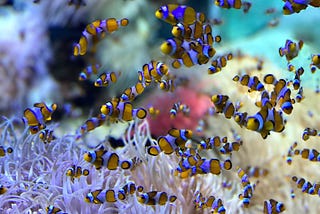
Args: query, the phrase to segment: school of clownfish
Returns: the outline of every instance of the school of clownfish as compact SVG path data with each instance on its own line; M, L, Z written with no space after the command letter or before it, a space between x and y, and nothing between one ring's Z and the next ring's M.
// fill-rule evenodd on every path
M286 121L282 114L290 115L293 110L293 105L300 102L304 99L301 78L305 70L301 67L297 69L289 62L296 57L303 46L303 41L295 42L288 39L283 47L279 47L279 55L288 61L288 71L295 74L294 80L277 79L273 74L265 75L262 82L257 76L251 76L247 74L234 76L233 81L247 87L249 93L254 91L261 93L260 100L255 103L260 110L252 115L241 111L242 104L233 104L227 95L219 94L212 95L211 100L214 106L211 110L211 114L224 114L225 118L234 120L239 126L260 133L263 139L267 138L271 131L276 132L282 132L285 128ZM156 17L172 25L172 36L160 45L160 51L172 59L171 65L174 70L184 66L189 67L206 64L211 60L211 64L208 70L208 74L214 74L221 71L233 57L232 52L219 56L215 56L216 52L212 45L221 41L220 35L213 37L211 26L203 13L196 12L193 8L184 5L170 4L160 7L155 13ZM162 152L167 155L175 154L180 160L173 174L183 179L193 176L207 174L220 175L222 170L228 170L232 168L231 154L239 150L243 143L241 137L235 137L236 141L230 143L227 137L214 136L203 139L199 142L194 142L192 130L171 128L167 135L158 137L156 145L152 145L147 148L147 153L152 156L157 156ZM144 119L148 114L156 117L160 111L152 106L147 109L140 107L135 109L132 103L153 81L162 91L173 92L179 85L179 80L171 74L167 65L159 61L153 60L142 66L142 70L138 72L138 82L131 87L125 89L120 97L115 97L101 106L99 115L88 119L77 132L79 138L103 124L108 120L112 123L119 122L127 122L136 119ZM144 188L131 181L120 188L110 189L98 189L87 194L84 200L89 203L100 204L107 202L111 203L124 200L135 194L139 203L147 205L163 205L176 202L177 197L161 191L154 191L144 192ZM94 52L100 40L130 23L127 18L117 20L113 18L103 20L96 20L87 25L73 51L73 56L82 56L89 52ZM30 134L39 133L39 138L46 144L56 139L52 130L46 128L46 123L51 121L52 115L57 108L56 103L49 106L42 102L34 104L32 108L25 109L23 120L29 127ZM87 152L83 155L83 159L94 166L98 170L105 168L109 170L133 170L139 163L138 159L120 160L118 154L100 146L96 150ZM257 184L249 182L249 177L262 177L268 174L268 170L252 166L244 170L237 166L237 174L241 181L242 191L239 196L244 208L248 208ZM120 74L113 72L104 72L98 75L101 66L97 64L87 66L81 71L79 77L79 81L88 80L93 74L98 76L94 83L95 87L106 87L111 83L115 83ZM194 205L196 209L203 209L210 208L213 213L226 213L222 200L213 196L204 197L198 190L194 195ZM290 148L287 155L287 163L291 164L293 155L312 161L320 161L320 153L314 149L295 149L299 143L295 142ZM283 15L298 13L309 5L315 7L320 7L320 0L304 1L286 0L283 9ZM316 183L312 184L303 178L292 176L292 180L302 192L320 196L320 184ZM216 0L215 4L220 7L238 9L242 8L247 13L252 3L236 0ZM285 205L273 199L264 201L263 213L282 213L285 209ZM72 164L65 173L72 181L83 176L89 176L89 170ZM178 101L169 111L170 117L174 119L179 112L187 117L192 110L186 105ZM229 157L222 160L216 158L206 159L199 154L203 150L215 150L220 154ZM320 54L312 54L310 68L311 72L315 73L320 67ZM305 141L312 137L320 137L320 132L312 128L306 128L301 137ZM10 147L6 148L0 146L0 158L15 151ZM62 213L60 208L51 205L46 208L47 213ZM0 194L6 194L6 187L0 184ZM272 85L273 90L267 90L265 85ZM292 92L296 92L296 96L291 98Z

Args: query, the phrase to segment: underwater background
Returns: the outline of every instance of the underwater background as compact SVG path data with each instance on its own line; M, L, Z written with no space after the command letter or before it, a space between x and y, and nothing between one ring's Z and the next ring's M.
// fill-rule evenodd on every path
M170 1L126 0L0 0L0 120L0 213L231 213L319 213L320 181L319 160L320 112L319 83L320 55L319 0L296 0L244 1L238 0L194 1L190 0Z

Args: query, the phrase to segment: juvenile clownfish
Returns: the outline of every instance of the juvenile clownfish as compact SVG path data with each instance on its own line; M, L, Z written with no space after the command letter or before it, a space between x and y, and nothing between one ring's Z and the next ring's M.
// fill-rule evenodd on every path
M175 25L180 22L189 25L193 24L195 21L199 21L200 23L204 23L206 19L205 15L202 13L198 13L191 7L189 7L184 5L174 4L168 4L163 6L162 6L155 12L155 16L159 19L160 19L172 25Z
M149 115L153 118L155 118L160 114L160 110L155 108L156 107L150 106L148 109L148 111Z
M162 151L166 154L171 154L175 151L178 151L179 149L183 149L185 148L185 144L189 138L190 140L192 136L192 131L187 129L176 129L174 128L169 130L167 135L165 136L161 136L157 139L158 145L156 146L150 146L148 149L148 153L153 156L157 156Z
M230 52L229 54L221 56L216 57L211 63L211 65L208 69L208 74L214 74L220 72L224 66L225 67L227 65L227 61L231 60L233 57L233 56Z
M255 177L255 178L267 176L269 174L269 170L258 167L248 166L245 171L248 176L251 177Z
M297 146L297 142L293 142L295 143L289 147L291 148L289 148L286 160L288 165L291 165L292 161L292 157L294 154L294 150Z
M247 13L249 10L251 6L251 3L249 2L241 2L241 0L215 0L215 5L216 5L222 8L229 9L231 8L240 9L242 6L244 13Z
M197 21L191 25L183 24L184 23L179 23L173 27L171 32L174 37L185 40L195 40L200 38L204 35L206 35L210 34L212 38L211 32L212 34L212 29L210 25L208 24L203 25L203 24L198 21ZM208 41L204 41L204 43L208 43Z
M239 82L240 84L244 86L248 86L249 89L253 91L261 91L265 90L264 86L260 81L257 76L252 76L252 77L246 74L245 75L239 76L237 75L233 77L233 81Z
M199 65L206 64L209 60L215 53L215 51L211 46L207 45L199 45L200 49L198 49L198 50L195 48L189 50L182 53L181 58L175 59L172 63L172 67L176 69L180 68L182 64L183 65L187 67L191 67L195 65Z
M79 41L74 47L74 53L73 51L74 56L83 55L85 55L87 51L90 47L92 45L96 45L98 41L99 41L104 38L106 33L110 34L117 30L121 27L127 26L129 22L128 19L124 18L120 20L116 20L115 18L108 18L110 19L100 20L96 20L90 24L87 25L84 31L83 31Z
M221 154L230 154L234 151L239 151L241 144L241 142L229 142L225 144L224 144L222 148L219 149L221 150L219 150Z
M168 80L161 80L161 82L159 84L159 88L164 91L171 92L173 92L175 89L176 88L175 79L170 79Z
M284 0L282 0L286 2L285 3L283 7L283 14L285 15L289 15L294 13L298 13L302 10L306 9L308 5L310 2L310 0ZM297 3L295 2L297 1Z
M270 134L270 131L281 132L283 131L285 127L284 124L284 120L282 114L278 110L277 112L275 108L269 109L266 107L262 107L260 111L258 112L253 116L251 116L247 117L246 123L246 127L247 129L259 132L264 139Z
M97 117L93 117L85 121L85 122L80 128L81 135L82 134L84 134L100 126L105 122L106 118L107 117L103 114L99 114Z
M136 191L141 193L143 190L144 189L143 186L136 186L136 184L135 183L130 181L131 182L126 183L119 191L123 191L126 196L129 195L134 195L132 194L136 193Z
M35 103L33 107L40 108L40 110L45 122L50 121L51 121L51 117L53 113L57 108L57 105L56 104L52 104L50 107L48 106L43 102L39 103Z
M313 149L305 149L307 148L300 150L299 149L295 149L294 152L295 155L301 155L301 157L305 159L309 159L311 161L315 161L319 162L320 160L320 154L317 150Z
M23 121L28 124L29 128L31 134L34 134L41 130L45 128L46 126L45 122L50 121L52 113L56 110L57 106L56 104L52 104L51 107L49 107L44 103L35 103L34 106L34 108L28 108L24 110L24 114Z
M65 213L59 208L52 205L48 205L50 206L46 207L46 210L47 214L67 214Z
M49 143L57 138L53 135L53 131L55 130L43 129L45 130L41 130L39 133L39 137L43 142L45 144Z
M263 213L266 214L277 214L283 212L285 209L285 207L283 203L281 202L279 202L273 199L269 199L268 201L264 201L264 206Z
M98 87L105 87L109 85L109 83L113 82L114 84L117 80L117 76L115 72L105 72L99 75L99 76L94 83L95 86Z
M133 118L143 119L147 116L147 112L145 109L141 108L134 109L131 102L127 101L122 101L118 98L114 98L114 99L101 106L100 110L103 115L109 116L111 120L116 121L120 120L121 121L129 121L133 120Z
M138 95L142 94L145 88L145 85L143 83L139 82L137 83L133 86L124 90L124 92L122 94L120 99L123 101L133 101Z
M116 192L114 189L110 189L104 190L101 189L90 192L86 195L85 200L87 203L102 204L106 202L113 203L119 200L123 200L127 197L125 197L125 193L121 191Z
M214 197L215 196L210 196L207 198L203 197L201 193L197 191L195 195L195 199L193 202L195 206L195 208L205 209L206 208L211 208L213 212L221 214L221 213L225 213L225 209L223 205L222 200Z
M182 112L184 116L188 116L190 112L190 108L185 104L182 104L179 102L175 103L174 103L172 108L170 110L170 118L175 118L178 113L178 112Z
M236 112L235 109L234 104L228 100L230 98L226 95L216 94L211 97L211 101L212 101L215 107L216 111L216 113L224 113L225 117L228 119L229 119L234 116Z
M89 174L89 170L87 169L82 169L82 167L74 165L71 166L73 167L68 168L66 174L69 178L70 176L73 183L75 178L79 178L83 175L84 176L88 176Z
M315 72L317 68L320 69L320 54L312 54L311 58L311 62L310 67L312 73L316 73Z
M202 150L206 149L207 150L215 148L220 147L222 143L227 143L228 140L227 137L223 137L216 136L212 137L211 137L201 141L199 145L198 146L198 150Z
M79 75L79 81L83 81L88 79L90 78L92 74L97 74L99 69L100 69L100 65L99 64L95 64L93 65L88 66L84 69L83 69Z
M13 150L11 147L6 148L6 149L2 146L0 146L0 157L4 157L7 153L10 154L14 151Z
M310 136L317 136L318 132L318 130L310 128L307 128L303 131L302 138L305 142L306 141L308 140Z
M0 185L0 195L2 195L6 193L7 192L7 188L2 185Z
M167 202L172 203L177 199L177 197L173 195L169 195L165 192L153 191L148 192L144 193L137 197L139 203L140 202L141 204L152 205L159 205L161 206L166 204Z
M297 188L301 189L303 193L306 193L312 195L318 194L320 196L319 192L320 186L320 184L316 183L313 184L313 185L308 181L307 181L303 178L299 178L295 176L292 176L292 181L296 182Z
M279 50L279 54L282 58L282 56L286 56L287 61L290 61L297 56L298 56L299 51L302 49L303 45L303 41L301 40L297 43L294 42L288 39L287 39L284 47L280 47Z
M102 168L102 166L106 167L110 170L115 170L118 168L119 164L119 157L116 153L105 150L103 146L101 146L101 147L94 151L90 151L85 153L83 157L85 161L89 162L95 166L98 170Z
M232 168L232 164L231 160L228 159L224 161L220 161L219 159L209 159L211 160L202 159L201 161L197 163L197 170L198 174L206 174L211 173L217 175L219 175L220 174L222 169L226 170L230 170Z

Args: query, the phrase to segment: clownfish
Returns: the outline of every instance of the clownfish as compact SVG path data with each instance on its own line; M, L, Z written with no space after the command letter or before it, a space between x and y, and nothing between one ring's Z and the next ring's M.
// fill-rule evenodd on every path
M148 114L153 118L155 118L160 114L160 110L155 108L156 107L150 106L148 109Z
M97 170L98 169L101 169L103 165L105 167L106 167L110 170L115 170L118 168L119 164L119 157L116 153L105 150L103 146L101 146L101 147L94 151L90 151L85 153L83 157L85 161L89 162L95 166Z
M130 181L124 185L119 191L123 191L125 195L133 195L136 191L138 192L142 192L144 188L142 187L144 186L135 186L137 185L133 182Z
M90 192L86 195L85 200L87 203L102 204L106 202L113 203L119 200L124 200L126 197L125 193L123 191L119 191L117 192L113 189L104 190L100 189L92 192Z
M218 213L220 214L225 213L225 209L223 205L222 200L214 197L215 196L209 196L208 198L204 197L203 197L201 193L197 191L195 194L195 200L193 200L193 202L195 206L195 208L205 209L206 208L211 208L212 210L212 212Z
M240 0L215 0L215 5L221 7L221 8L230 9L230 8L239 9L242 7L243 7L244 14L245 12L246 14L249 10L251 6L251 3L249 2L243 2Z
M46 210L47 214L67 214L65 213L59 208L52 205L48 205L50 206L46 207Z
M159 19L160 19L172 25L175 25L180 22L181 23L185 23L183 24L189 25L193 24L195 21L199 21L200 23L204 23L206 19L205 15L203 13L199 13L195 11L192 7L184 6L186 5L172 4L168 4L163 6L162 6L155 12L155 16Z
M295 143L289 147L291 148L289 148L287 156L286 161L288 165L291 165L292 161L292 157L294 154L294 150L297 146L297 142L293 142Z
M305 159L309 159L311 161L318 161L319 163L320 159L320 154L317 150L313 149L306 149L306 148L302 150L296 149L294 150L294 154L297 155L301 155L301 157Z
M97 117L93 117L85 121L85 122L80 128L81 135L82 134L84 134L100 126L105 122L106 118L107 117L103 114L99 114Z
M298 56L299 51L302 49L303 45L303 41L301 40L297 43L294 42L288 39L287 39L284 47L280 47L279 50L279 54L282 58L282 56L286 56L287 61L290 61L297 56Z
M175 118L178 113L178 112L182 112L184 116L188 116L190 112L190 108L186 104L182 104L179 102L175 103L174 103L172 108L170 110L170 118Z
M239 151L241 144L241 142L227 142L229 143L225 143L220 150L219 150L221 154L230 154L234 151Z
M1 184L0 187L0 195L5 194L7 192L7 188L5 187Z
M273 199L269 199L268 201L264 201L264 206L263 213L266 214L277 214L283 212L285 209L285 207L283 203L281 202L279 202Z
M111 120L118 121L118 120L123 121L129 121L133 120L133 118L143 119L147 116L147 112L144 108L140 108L134 109L131 102L127 101L122 101L117 98L112 99L112 100L101 106L100 110L103 115L109 116Z
M94 86L99 87L105 87L109 85L109 83L113 82L114 84L117 80L117 76L115 72L105 72L99 75L99 76L94 83Z
M174 91L176 87L175 80L176 79L170 79L168 80L161 80L160 84L159 82L159 87L161 90L169 92L169 91L172 92Z
M164 205L168 202L171 203L176 202L174 201L178 198L174 195L169 195L165 192L155 191L151 191L142 194L137 197L138 202L142 204L151 205L160 205L160 206Z
M216 136L212 137L211 137L201 141L198 146L198 150L205 150L203 149L207 150L215 148L220 147L221 144L223 143L227 143L228 140L227 137L223 137Z
M11 147L5 148L2 146L0 146L0 157L4 157L6 154L10 154L14 151L13 150Z
M248 176L251 177L255 177L255 178L267 176L269 174L269 170L258 167L248 166L245 171Z
M238 82L242 85L244 86L248 86L249 89L253 91L261 91L265 90L264 86L260 81L257 76L250 77L249 75L245 74L246 75L239 76L237 75L233 77L233 81Z
M230 98L226 95L216 94L211 97L211 101L212 101L215 107L216 111L216 113L224 113L225 117L228 119L229 119L234 116L235 112L236 112L235 109L234 104L228 100Z
M233 57L233 56L230 52L229 54L221 56L216 57L211 63L211 65L208 69L208 74L214 74L220 72L224 66L225 67L227 65L227 61L231 60Z
M79 81L83 81L88 79L90 78L92 74L97 74L99 69L100 69L100 65L99 64L95 64L93 65L87 66L86 68L82 70L78 77Z
M285 3L283 7L283 14L285 15L289 15L294 13L298 13L302 10L306 9L308 5L310 2L310 0L285 0Z
M303 178L299 178L295 176L292 176L292 181L296 182L297 188L301 189L303 193L307 193L311 195L319 194L318 195L320 196L319 192L320 186L320 184L316 183L313 184L313 185L308 181L307 181Z
M49 143L57 138L53 135L53 131L55 130L43 129L45 130L41 130L39 133L39 137L43 142L45 144Z
M121 100L124 101L133 101L138 95L142 94L145 88L145 85L143 83L139 82L137 83L133 86L129 88L125 89L121 96Z
M305 142L306 141L308 140L310 136L317 136L318 132L318 130L310 128L307 128L303 131L302 138Z
M48 106L44 103L35 103L34 106L34 108L28 108L24 110L24 114L23 121L28 124L29 128L31 134L34 134L41 130L45 128L46 126L45 122L50 121L52 113L57 109L57 105L56 104L52 104L51 107Z
M79 178L83 175L84 176L88 176L89 174L89 170L87 169L82 169L82 167L74 165L71 166L73 167L68 168L66 172L66 175L70 177L73 183L75 178Z
M110 34L117 30L121 27L127 26L129 22L128 19L124 18L120 20L116 20L115 18L108 18L110 19L100 20L96 20L86 26L85 30L83 31L79 41L74 47L74 53L73 51L74 56L83 55L85 55L87 51L90 47L92 43L92 45L96 45L98 41L99 41L104 38L106 33Z
M200 38L203 34L212 33L212 30L210 25L208 24L204 25L198 21L197 21L190 25L189 25L181 23L177 23L177 25L173 26L173 27L171 32L174 37L187 40Z
M311 58L311 62L310 67L312 73L316 73L315 72L317 68L320 69L320 54L312 54Z

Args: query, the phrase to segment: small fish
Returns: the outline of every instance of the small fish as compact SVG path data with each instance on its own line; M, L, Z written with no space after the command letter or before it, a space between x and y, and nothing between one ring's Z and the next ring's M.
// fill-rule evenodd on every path
M320 69L320 54L312 54L311 58L311 62L310 67L312 73L315 73L316 69Z
M93 65L88 66L84 69L83 69L79 75L79 81L83 81L88 79L90 78L92 74L97 74L99 69L100 69L100 65L99 64L95 64Z
M269 174L269 170L258 167L248 166L245 171L246 171L247 175L250 177L256 177L256 178L260 177L264 177Z
M302 138L305 142L306 141L308 140L310 136L317 136L318 132L318 130L316 129L311 128L307 128L303 131Z
M269 199L268 201L264 201L264 206L263 213L266 214L277 214L283 212L285 209L285 207L283 203L281 202L279 202L273 199Z
M107 117L103 114L100 114L96 117L89 118L87 121L86 119L85 123L80 127L80 131L82 135L90 131L91 131L100 126L105 122L106 118Z
M173 27L171 32L174 37L181 39L189 40L191 39L195 40L202 37L202 35L210 33L212 33L212 29L210 25L208 24L204 25L198 21L196 21L191 25L180 23L174 26Z
M247 87L251 90L248 92L253 91L261 91L265 90L264 85L262 84L257 76L250 76L246 74L239 76L237 75L233 77L233 81L238 82L242 85L245 86L249 86Z
M119 157L116 153L105 150L103 146L102 146L97 149L98 150L86 152L83 157L85 161L89 162L95 166L98 170L102 168L102 166L106 167L110 170L115 170L118 168L119 164Z
M212 60L211 65L208 69L208 74L214 74L220 72L224 66L225 67L227 65L227 61L231 60L233 57L233 56L230 52L229 54L221 56L215 57L213 61Z
M184 6L186 5L173 4L170 4L162 6L154 13L157 18L162 20L172 25L175 25L179 23L183 23L187 25L192 25L195 21L199 21L200 23L204 23L206 19L205 15L203 13L199 13L195 11L192 7Z
M175 118L178 113L178 112L182 112L184 116L189 116L190 110L189 106L185 105L187 104L182 104L179 102L175 103L174 102L173 106L170 110L170 118Z
M242 2L241 0L215 0L215 5L216 5L222 8L228 9L232 8L237 9L243 8L244 13L247 13L249 10L251 6L251 3L246 1Z
M54 130L44 129L45 130L41 130L39 133L39 137L43 142L45 144L50 143L52 141L56 139L56 138L53 134Z
M230 98L226 95L216 94L211 97L211 101L212 101L215 107L216 113L224 113L224 114L227 119L229 119L234 116L235 112L235 108L233 103L228 100Z
M317 150L313 149L307 149L305 148L301 150L297 149L294 150L294 154L297 155L301 155L301 157L305 159L309 159L311 161L315 161L319 162L320 160L320 154Z
M110 34L117 30L121 27L127 26L129 22L127 18L124 18L120 20L116 20L115 18L108 18L110 19L100 20L96 20L86 26L85 30L83 31L79 41L74 47L74 51L73 52L74 56L83 55L85 55L87 51L92 47L89 46L95 46L99 41L105 37L106 33Z
M302 10L306 9L310 1L311 0L285 0L285 3L283 7L283 14L285 15L289 15L294 13L298 13Z
M123 121L130 121L134 119L134 118L143 119L146 117L147 113L146 109L140 108L134 109L131 102L127 101L122 101L117 98L115 98L108 102L106 104L102 105L100 110L103 115L109 116L111 120L118 121L118 120Z
M152 106L149 106L148 110L148 114L153 118L155 118L160 114L160 110Z
M5 187L1 184L0 187L0 195L2 195L6 193L7 192L7 188Z
M48 205L50 206L46 207L46 210L47 214L67 214L65 213L59 208L52 205Z
M117 80L117 76L115 72L105 72L99 75L99 76L94 83L95 86L98 87L105 87L109 85L109 83L113 82L114 84Z
M318 194L319 195L320 184L316 183L313 184L313 185L308 181L307 181L303 178L299 178L295 176L292 176L292 181L296 182L297 188L301 189L303 193L306 193L312 195Z
M241 144L240 142L227 142L229 143L225 143L220 150L219 150L221 154L230 154L234 151L239 151Z
M82 169L82 167L74 165L71 166L73 167L68 168L66 174L69 178L70 176L73 183L75 178L79 178L83 175L84 176L88 176L89 174L89 170L87 169Z
M279 54L282 58L282 56L286 56L286 58L288 62L292 60L293 58L297 57L300 50L302 49L303 45L303 41L301 40L297 43L294 42L288 39L287 39L284 47L280 47L279 50Z
M177 197L173 195L169 195L165 192L154 191L150 191L142 194L137 197L138 202L142 204L151 205L159 205L161 206L166 204L167 202L172 203L177 199Z
M176 84L175 79L171 79L167 80L161 80L160 85L159 83L159 88L162 90L169 92L173 92L175 90L176 86Z
M4 157L6 154L10 154L14 151L13 150L11 147L5 148L2 146L0 146L0 157Z
M119 200L124 200L125 198L125 196L123 192L121 191L116 192L116 191L112 189L104 190L100 189L92 192L90 192L86 195L85 200L87 203L102 204L106 202L113 203L118 201Z

